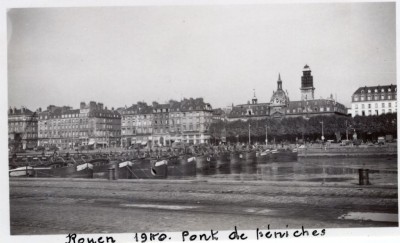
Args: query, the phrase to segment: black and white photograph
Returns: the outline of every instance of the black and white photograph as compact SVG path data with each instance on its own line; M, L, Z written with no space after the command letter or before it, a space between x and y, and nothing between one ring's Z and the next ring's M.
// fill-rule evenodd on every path
M32 242L29 237L58 237L48 242L126 242L116 240L117 234L129 234L130 242L214 241L234 231L236 240L271 240L300 238L323 241L333 229L360 232L386 231L389 241L399 236L398 197L398 162L396 28L396 2L240 2L198 2L192 1L123 3L108 1L80 5L32 2L13 5L9 0L4 9L4 56L6 60L4 88L2 158L8 158L8 168L4 168L4 207L8 217L5 225L10 242Z

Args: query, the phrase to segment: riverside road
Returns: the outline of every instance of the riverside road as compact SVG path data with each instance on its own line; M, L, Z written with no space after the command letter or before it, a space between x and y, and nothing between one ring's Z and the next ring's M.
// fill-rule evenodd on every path
M16 178L10 180L10 208L11 234L52 234L89 233L166 232L188 230L229 230L236 226L241 229L265 228L269 225L273 228L298 228L302 226L309 228L379 227L398 226L398 203L397 184L378 184L366 186L360 186L355 183L302 181L238 181L200 178L188 180L123 180L111 181L95 179L60 179Z

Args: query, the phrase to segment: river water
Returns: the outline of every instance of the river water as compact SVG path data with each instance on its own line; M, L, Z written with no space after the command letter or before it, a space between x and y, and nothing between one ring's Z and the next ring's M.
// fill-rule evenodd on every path
M343 157L309 158L300 158L295 162L268 162L263 164L259 164L251 166L243 166L239 168L230 166L207 171L197 171L195 175L180 177L176 177L177 179L181 178L188 179L210 179L227 180L250 181L282 181L315 182L327 183L329 182L358 184L358 169L369 169L369 180L372 185L385 184L397 185L397 157L383 157L375 158L367 157L347 158Z

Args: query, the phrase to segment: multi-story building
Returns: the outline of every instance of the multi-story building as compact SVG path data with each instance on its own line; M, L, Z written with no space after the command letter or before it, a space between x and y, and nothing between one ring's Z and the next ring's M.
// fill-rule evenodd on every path
M124 147L128 147L135 144L147 144L148 141L152 141L153 127L152 129L153 117L153 108L144 102L139 102L135 104L128 108L122 109L120 112L122 117L121 118L122 122L121 126L122 146Z
M44 146L56 146L63 149L72 148L82 145L87 145L97 147L112 147L119 146L120 142L121 122L121 117L119 113L113 109L107 109L102 103L98 103L91 101L88 105L81 101L79 109L73 109L67 106L59 107L51 105L44 111L39 113L38 132L39 145Z
M37 146L37 135L38 119L37 112L33 112L27 108L23 107L20 109L16 109L15 107L8 110L8 133L9 147L15 151L23 149L31 149Z
M191 144L210 143L210 133L209 128L212 121L212 108L210 104L204 102L203 98L191 99L185 99L181 101L180 109L181 127L182 132L180 137L176 137L178 141L182 141L186 143Z
M291 101L286 109L285 107L285 112L286 116L291 117L295 117L297 116L308 117L326 115L343 115L347 114L347 108L342 104L337 102L332 96L326 99L300 100L302 101Z
M170 145L176 141L180 141L192 144L208 143L210 139L209 127L212 121L212 109L210 104L204 102L201 97L196 99L185 99L181 101L171 101L166 104L159 104L154 101L151 107L144 103L132 106L121 111L122 117L122 143L124 147L137 143L145 144L150 142L153 145L159 144L165 146Z
M226 119L226 114L224 110L220 108L216 108L218 109L213 109L212 114L212 118L213 122L221 121L225 121Z
M295 117L300 116L304 117L326 115L338 115L342 116L347 114L347 110L345 106L334 99L332 95L326 99L314 99L314 91L313 78L310 67L306 65L303 70L303 75L301 78L301 101L290 101L288 92L283 89L283 83L280 74L279 75L277 83L277 90L273 92L269 103L258 103L254 95L251 104L249 100L248 104L239 105L232 107L232 111L228 115L228 120L235 120L260 119L271 117L272 118Z
M169 113L170 105L168 104L160 104L156 102L153 102L152 109L153 107L153 123L152 121L153 127L152 125L153 133L152 139L154 143L154 144L167 145L171 144L170 143L169 128Z
M270 103L258 103L258 100L254 93L251 103L248 100L247 104L242 104L234 106L232 104L232 108L228 114L228 120L232 121L233 120L246 120L250 118L253 119L262 119L270 115Z
M351 108L349 112L352 116L362 116L379 115L389 113L397 113L397 85L394 85L384 85L372 86L366 87L368 86L358 88L353 94L352 97Z

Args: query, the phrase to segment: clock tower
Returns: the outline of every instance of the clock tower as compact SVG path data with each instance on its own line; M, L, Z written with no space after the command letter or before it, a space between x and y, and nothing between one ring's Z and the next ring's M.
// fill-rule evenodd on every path
M303 71L303 75L301 78L301 89L300 87L301 93L301 100L313 100L314 98L314 91L315 89L313 85L313 77L311 74L311 70L308 65L305 65Z

